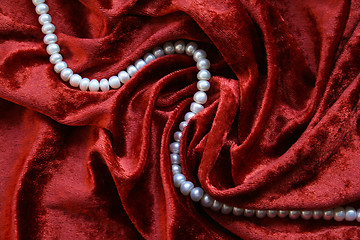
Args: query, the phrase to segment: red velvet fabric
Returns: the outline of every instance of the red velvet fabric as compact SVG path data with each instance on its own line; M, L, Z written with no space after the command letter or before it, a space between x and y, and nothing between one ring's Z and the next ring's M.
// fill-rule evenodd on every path
M181 151L184 174L221 202L244 208L267 209L323 209L344 205L360 206L360 118L359 114L360 68L360 2L347 0L250 0L206 0L139 1L131 0L47 0L63 55L71 69L83 76L100 79L118 73L153 48L169 40L196 40L207 52L212 65L211 89L206 109L193 119L186 130ZM121 89L102 93L83 92L60 80L49 62L36 12L30 0L0 1L0 127L0 239L294 239L360 239L360 223L317 220L262 219L238 217L212 212L182 196L172 183L168 147L173 134L188 108L193 94L196 90L196 69L191 57L179 55L165 56L147 65Z

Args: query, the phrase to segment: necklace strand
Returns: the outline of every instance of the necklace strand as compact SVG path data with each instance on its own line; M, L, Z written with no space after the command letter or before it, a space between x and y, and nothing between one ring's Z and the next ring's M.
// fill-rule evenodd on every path
M166 42L162 47L155 47L152 52L144 55L143 59L138 59L133 65L129 65L125 71L120 71L118 75L111 76L109 79L101 79L100 82L95 79L82 78L79 74L75 74L71 68L69 68L60 53L60 46L56 43L58 39L54 32L56 27L51 23L52 19L48 13L49 8L44 0L32 0L36 12L39 16L38 20L42 27L42 31L45 35L43 41L47 45L46 50L50 56L49 60L54 66L54 71L59 74L61 79L66 82L69 82L72 87L78 88L82 91L89 91L94 92L101 91L105 92L111 89L118 89L124 84L143 67L157 58L176 53L181 54L185 53L193 58L199 71L197 75L198 80L197 85L198 90L193 97L193 101L190 106L190 111L185 114L184 120L179 125L179 130L174 133L174 141L169 146L174 186L179 189L183 195L188 196L195 202L199 202L203 207L226 214L232 214L236 216L244 216L248 217L255 216L259 218L267 217L272 218L277 217L295 219L301 218L306 220L313 219L319 219L341 221L356 221L360 222L360 210L349 206L323 210L265 210L245 209L231 206L214 199L200 187L195 187L191 181L187 181L185 176L182 174L181 161L179 153L181 141L182 133L190 120L193 117L204 109L204 105L207 101L207 96L206 91L210 90L210 82L211 75L208 70L210 67L210 63L204 50L198 49L198 45L194 41L187 44L182 40L177 41L173 44L172 42Z

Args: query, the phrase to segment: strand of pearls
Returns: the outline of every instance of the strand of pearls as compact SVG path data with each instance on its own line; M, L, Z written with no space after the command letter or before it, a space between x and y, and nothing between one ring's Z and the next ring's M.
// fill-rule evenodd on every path
M54 32L56 27L51 23L52 19L48 13L49 7L45 4L45 0L31 0L36 7L35 10L39 16L38 20L42 27L42 31L45 35L43 41L47 45L46 50L50 57L49 61L54 65L54 71L59 74L62 80L66 82L69 81L70 85L83 91L90 91L94 92L101 91L105 92L111 89L117 89L127 82L133 76L144 66L157 58L167 55L176 53L181 54L185 53L193 58L199 71L197 75L198 80L197 85L198 90L193 97L194 101L190 106L190 111L185 114L184 120L179 125L179 131L174 132L174 141L170 145L170 159L172 166L172 171L174 186L179 189L183 195L188 196L195 202L200 202L202 206L209 208L214 211L219 211L224 214L232 214L236 216L256 217L261 218L267 217L271 218L278 217L283 218L288 217L292 219L302 218L308 220L312 218L317 219L344 221L356 221L360 222L360 210L349 206L323 210L263 210L245 209L231 206L214 199L200 187L195 187L191 181L187 181L185 176L182 174L181 163L179 152L182 134L182 132L187 125L189 120L204 109L204 105L207 101L207 96L206 91L210 90L210 84L208 80L212 77L208 70L210 67L210 62L207 58L206 52L198 47L195 42L189 42L186 46L184 41L180 40L174 43L166 42L162 47L155 47L152 52L144 55L143 59L138 59L134 64L127 67L126 71L120 71L117 76L112 76L108 79L101 79L100 82L95 79L82 78L79 74L75 74L71 68L69 68L60 53L60 46L56 43L58 39Z

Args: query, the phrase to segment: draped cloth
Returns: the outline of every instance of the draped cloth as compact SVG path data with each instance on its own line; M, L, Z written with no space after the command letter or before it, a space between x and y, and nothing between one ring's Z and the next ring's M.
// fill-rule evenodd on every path
M203 111L191 119L183 134L180 153L184 175L214 198L228 205L251 209L324 209L349 205L360 208L360 118L359 114L360 68L360 1L340 0L249 0L167 0L163 1L153 0L47 0L62 54L69 67L84 77L100 79L115 75L155 47L175 40L195 41L206 51L211 62L211 88ZM196 67L192 58L185 55L170 55L159 58L144 67L120 89L107 92L82 92L60 79L49 62L38 17L30 0L0 1L0 220L0 239L356 239L360 238L359 222L270 218L242 217L214 212L184 196L172 184L169 145L196 92Z

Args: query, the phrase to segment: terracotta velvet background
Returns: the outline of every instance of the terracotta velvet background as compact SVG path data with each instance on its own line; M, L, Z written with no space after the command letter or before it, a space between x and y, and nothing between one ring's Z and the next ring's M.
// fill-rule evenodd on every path
M360 68L360 1L338 0L251 0L171 0L126 1L114 0L48 0L63 56L72 69L83 76L100 79L118 73L153 48L169 40L195 40L207 51L211 62L212 84L206 109L192 120L183 136L185 143L181 148L182 164L186 176L222 202L239 207L261 209L324 209L344 205L360 206L360 118L359 114ZM146 66L122 88L104 93L82 92L61 81L49 62L34 7L30 0L0 1L0 239L275 239L347 239L360 237L360 223L316 220L262 219L238 217L208 211L181 194L172 185L168 147L173 133L186 112L196 89L196 69L191 57L179 55L165 56Z

